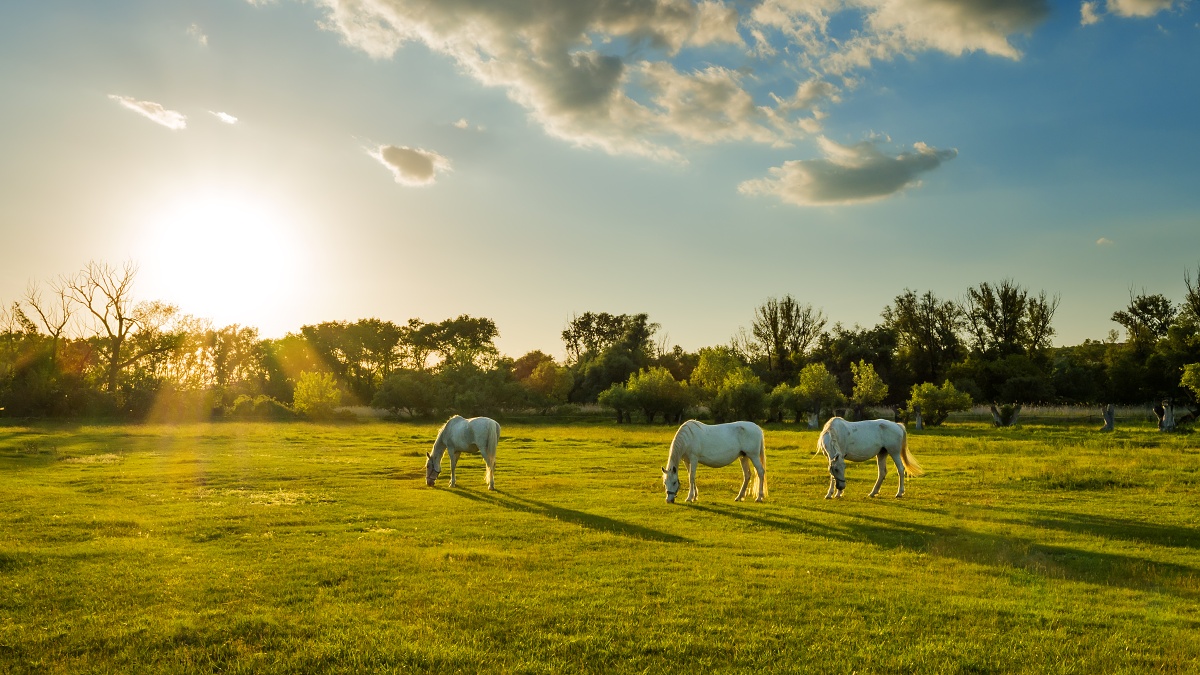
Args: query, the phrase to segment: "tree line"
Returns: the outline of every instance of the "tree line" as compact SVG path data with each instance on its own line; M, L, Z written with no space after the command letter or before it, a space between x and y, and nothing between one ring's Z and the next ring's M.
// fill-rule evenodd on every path
M1104 338L1066 347L1052 347L1058 297L1027 289L1011 279L978 283L957 299L906 289L881 310L879 323L871 327L830 325L823 311L790 295L768 299L747 312L749 327L736 330L727 343L690 352L667 343L647 314L615 314L588 311L573 317L561 332L564 359L536 350L513 359L497 350L498 327L492 319L464 315L432 323L413 318L402 324L376 318L308 324L281 338L262 338L253 326L215 326L168 303L135 298L136 266L92 262L78 273L29 287L24 296L0 309L0 415L8 417L105 417L131 419L287 418L332 416L341 405L370 405L404 415L483 414L525 410L551 412L573 404L601 403L614 411L618 420L672 421L697 412L718 420L739 419L814 421L835 411L862 417L874 406L891 406L899 416L921 411L927 423L937 424L947 412L981 402L1010 407L1017 404L1139 404L1169 399L1189 405L1200 395L1200 281L1183 274L1183 301L1177 305L1161 294L1134 293L1110 316L1116 327Z

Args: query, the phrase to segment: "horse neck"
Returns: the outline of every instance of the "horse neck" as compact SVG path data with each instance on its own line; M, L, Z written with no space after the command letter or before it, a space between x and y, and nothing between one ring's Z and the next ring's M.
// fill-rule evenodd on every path
M682 459L683 450L682 448L683 444L677 436L671 444L667 461L667 469L678 466Z

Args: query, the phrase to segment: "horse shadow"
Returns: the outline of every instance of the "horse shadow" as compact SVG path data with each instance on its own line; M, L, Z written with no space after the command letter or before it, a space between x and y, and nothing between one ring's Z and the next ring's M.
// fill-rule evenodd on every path
M928 525L861 514L853 514L812 506L816 510L849 518L844 532L832 535L856 541L866 541L882 549L906 549L991 567L1016 569L1040 576L1141 590L1152 588L1191 598L1197 595L1192 581L1200 571L1188 565L1159 561L1123 554L1107 553L1042 543L1032 538L980 532L957 526Z
M1015 513L1029 515L1029 519L1011 518L1001 519L1006 523L1030 526L1078 534L1084 534L1110 540L1116 540L1172 548L1200 549L1200 529L1177 525L1159 525L1137 520L1064 512L1025 511L1014 509L1002 509Z
M690 543L690 539L677 535L591 513L580 511L496 491L492 493L482 494L454 488L451 494L478 502L574 524L598 532L604 532L634 539L664 543Z
M699 510L752 524L793 534L813 536L829 536L834 529L819 523L811 521L776 513L767 514L749 511L732 506L691 503L687 508Z

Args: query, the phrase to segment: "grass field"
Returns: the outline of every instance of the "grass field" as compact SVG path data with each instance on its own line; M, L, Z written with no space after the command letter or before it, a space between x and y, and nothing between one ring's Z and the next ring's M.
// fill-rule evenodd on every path
M765 504L732 502L741 477L737 466L699 470L700 503L665 505L659 475L674 428L596 424L504 424L497 462L496 493L486 492L479 458L461 461L458 489L424 487L422 464L436 428L427 424L120 426L0 426L0 672L110 673L127 672L722 672L1123 673L1200 671L1200 454L1196 437L1127 426L1108 436L1078 425L1032 425L1000 430L971 423L911 434L910 447L927 471L896 501L894 469L877 500L867 500L875 465L851 465L846 499L827 502L824 460L812 457L816 433L772 426L767 430L769 498Z

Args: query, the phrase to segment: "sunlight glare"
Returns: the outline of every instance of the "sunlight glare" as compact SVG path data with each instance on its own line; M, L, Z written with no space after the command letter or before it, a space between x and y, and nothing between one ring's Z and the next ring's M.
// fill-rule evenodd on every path
M289 218L277 205L263 199L227 192L192 196L175 200L150 219L137 258L140 268L138 285L153 297L178 305L183 312L212 320L215 326L237 323L259 327L267 335L290 327L273 325L303 302L310 270L308 250L294 218Z

